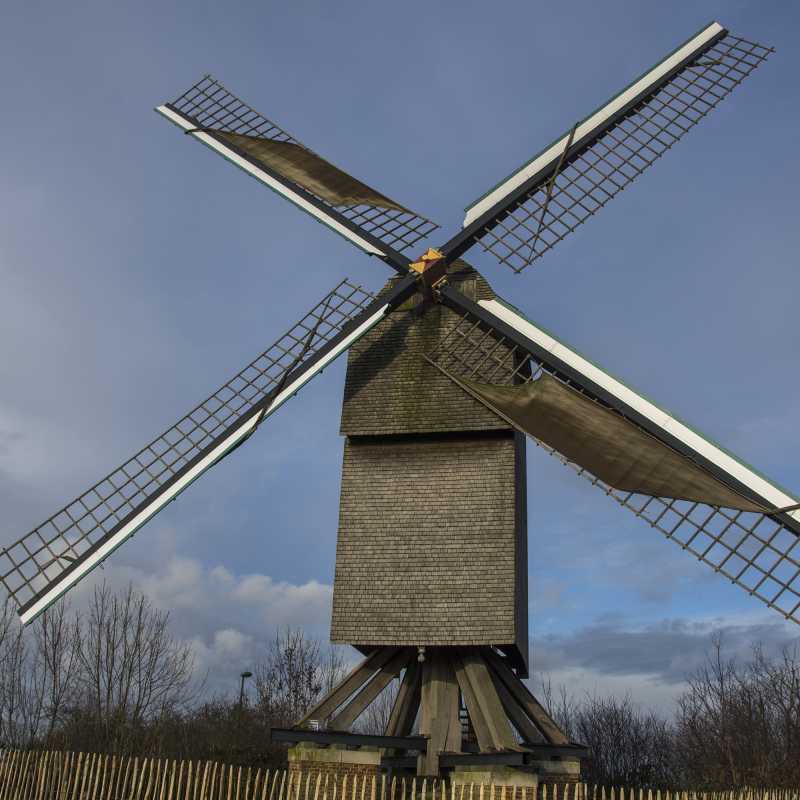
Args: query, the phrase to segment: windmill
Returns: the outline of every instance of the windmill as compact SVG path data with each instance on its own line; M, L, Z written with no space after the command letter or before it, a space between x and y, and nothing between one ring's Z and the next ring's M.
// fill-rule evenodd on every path
M786 618L800 623L800 506L797 499L588 360L499 297L462 257L477 244L518 273L532 265L643 173L773 52L712 22L467 208L462 229L441 246L407 257L438 228L433 222L341 171L207 76L175 100L156 108L162 116L396 272L376 296L344 279L279 339L217 391L86 492L0 553L0 578L26 624L37 617L201 475L241 445L306 383L342 353L349 352L341 428L345 439L331 639L360 648L365 659L292 729L272 733L285 741L378 745L384 766L415 766L426 775L467 764L576 763L584 749L570 742L522 682L527 673L525 435L646 523ZM360 714L398 676L400 685L384 735L368 736L351 731Z

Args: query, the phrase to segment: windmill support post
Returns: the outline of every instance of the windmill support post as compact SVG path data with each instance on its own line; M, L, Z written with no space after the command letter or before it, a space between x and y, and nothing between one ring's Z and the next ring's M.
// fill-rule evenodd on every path
M540 782L579 782L580 760L588 754L585 747L570 742L508 664L508 659L489 647L426 648L422 662L417 648L377 648L291 729L272 729L271 740L293 744L289 754L291 769L307 772L342 772L367 776L385 770L428 776L448 775L453 781L496 783L534 791ZM352 724L358 709L365 710L364 697L376 698L379 691L369 686L385 686L397 677L401 682L384 734L356 733L342 730L342 719ZM413 721L418 720L419 733L412 734Z

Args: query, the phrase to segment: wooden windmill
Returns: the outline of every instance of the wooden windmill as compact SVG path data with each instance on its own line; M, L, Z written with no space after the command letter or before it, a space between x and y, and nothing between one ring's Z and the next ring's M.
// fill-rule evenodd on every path
M749 75L771 53L712 22L469 207L461 232L416 259L403 254L434 233L435 224L331 165L207 76L158 113L398 273L376 296L343 280L280 339L206 400L93 487L0 554L0 577L26 624L43 612L199 476L241 444L282 405L337 356L349 350L341 430L345 440L331 638L360 648L366 659L293 729L275 734L284 740L380 745L385 765L415 764L426 775L467 763L527 764L545 758L577 759L582 748L569 742L520 680L527 676L525 434L620 504L789 620L800 621L799 507L795 498L571 349L500 298L461 257L476 243L518 272L536 261L642 173ZM351 730L365 708L397 676L402 680L384 736L363 737Z

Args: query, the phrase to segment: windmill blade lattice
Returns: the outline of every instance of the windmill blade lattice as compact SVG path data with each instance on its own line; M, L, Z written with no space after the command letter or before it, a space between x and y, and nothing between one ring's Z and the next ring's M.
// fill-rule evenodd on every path
M199 475L251 435L262 419L273 411L382 316L382 304L361 287L343 280L274 344L199 405L110 474L21 539L0 552L0 580L19 609L23 622L28 622L92 569Z
M800 623L800 517L799 512L770 514L616 489L601 479L585 466L570 459L544 441L524 431L543 449L563 462L622 506L641 518L668 538L761 601L796 623ZM468 391L471 382L507 386L530 382L547 375L570 387L599 406L621 416L621 412L602 400L592 390L588 367L586 381L574 371L569 375L556 366L560 359L573 354L573 364L583 359L548 335L553 360L531 352L493 327L484 314L462 313L461 321L425 357ZM782 508L798 502L753 472L755 484L772 488ZM481 312L498 303L481 301ZM508 320L516 313L509 309Z
M175 100L156 109L171 120L244 168L249 164L260 168L250 173L266 183L272 175L294 190L286 196L321 221L372 254L393 256L390 251L410 248L437 229L438 225L372 189L323 159L280 127L234 95L213 77L207 75ZM270 187L282 193L281 187L269 182ZM303 202L304 197L312 201L312 205ZM403 264L394 254L394 260Z
M695 38L700 44L689 47L686 63L674 72L666 70L671 57L653 68L654 82L649 86L645 75L621 94L634 89L644 80L644 88L624 108L616 109L619 95L575 126L500 185L467 209L463 232L442 249L461 256L475 242L518 273L532 264L597 212L673 146L772 53L772 49L729 34L715 23Z

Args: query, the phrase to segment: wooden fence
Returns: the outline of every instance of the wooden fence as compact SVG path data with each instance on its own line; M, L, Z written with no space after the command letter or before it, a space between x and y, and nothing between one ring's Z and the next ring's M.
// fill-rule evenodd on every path
M307 774L284 770L255 769L207 761L199 762L64 752L36 751L7 751L0 754L0 800L523 800L522 787L456 783L451 781L377 776ZM618 787L590 787L585 784L543 785L539 787L539 800L707 800L800 800L800 791L788 790L752 789L723 792L658 791Z

